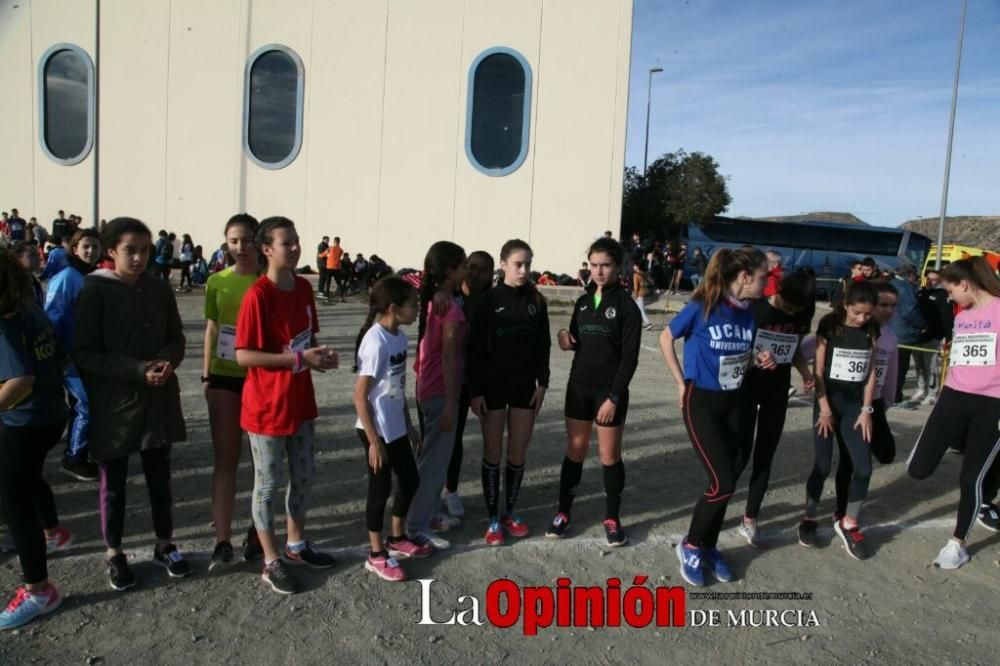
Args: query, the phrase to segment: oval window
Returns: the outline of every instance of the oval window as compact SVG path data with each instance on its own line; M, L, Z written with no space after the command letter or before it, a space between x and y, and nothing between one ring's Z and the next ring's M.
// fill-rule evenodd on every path
M72 165L81 161L89 154L93 141L93 89L94 69L89 56L80 47L64 44L52 47L43 55L40 66L40 135L42 146L51 159L61 164Z
M526 59L513 50L500 48L486 51L475 60L470 70L469 101L466 136L466 150L472 164L485 174L497 176L505 175L517 169L526 157L528 145L530 113L531 71Z
M300 148L302 135L303 71L301 61L294 52L284 47L271 45L261 49L249 60L246 77L244 133L246 153L260 166L273 169L284 167L294 160Z

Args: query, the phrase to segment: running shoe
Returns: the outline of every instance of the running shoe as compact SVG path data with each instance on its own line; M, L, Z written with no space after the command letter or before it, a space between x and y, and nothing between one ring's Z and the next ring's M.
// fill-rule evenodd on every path
M449 541L432 533L426 531L408 535L409 539L418 545L429 544L436 550L442 551L450 549L451 545Z
M909 399L909 402L917 405L927 398L928 395L926 390L922 389L918 389Z
M788 392L788 397L791 398L796 395L797 391L798 390L794 387L789 387Z
M977 520L982 526L991 531L996 532L1000 531L1000 510L995 504L987 503L981 506L977 516Z
M437 514L431 518L429 525L431 531L436 533L445 532L461 524L461 520L453 516L444 514Z
M485 541L488 546L500 546L505 544L505 538L503 530L499 521L495 520L489 524L485 537Z
M686 546L686 538L678 542L675 551L678 557L680 564L680 572L683 578L688 584L700 587L705 585L705 581L701 566L702 549Z
M32 594L23 586L18 588L14 597L0 614L0 630L17 628L25 625L40 616L52 612L61 605L62 598L55 586L50 584L43 594Z
M181 553L174 544L169 544L161 548L158 544L154 549L154 562L162 566L166 569L169 576L173 578L182 578L188 576L191 572L191 567L189 562L185 560Z
M740 536L746 539L746 540L750 546L757 548L761 547L757 539L758 533L758 525L756 520L752 519L749 523L745 520L741 521L737 531Z
M463 518L465 514L463 503L458 493L445 491L442 497L443 504L448 514L456 518Z
M603 525L605 530L606 542L609 547L619 547L627 544L627 538L624 530L618 520L610 518L603 521Z
M57 526L55 534L51 536L46 536L46 551L49 556L59 551L65 550L73 544L75 538L72 532L61 524Z
M815 520L811 519L803 519L800 523L798 529L798 539L800 544L805 547L814 548L818 547L817 528L817 524Z
M284 553L284 559L290 564L298 566L307 565L315 569L327 569L332 568L335 564L335 559L332 555L314 549L309 541L306 541L304 547L300 550L294 552L286 545Z
M653 327L652 323L647 323L642 326L643 330L650 331Z
M227 541L223 541L216 544L211 559L208 569L211 572L218 569L227 567L233 563L234 559L234 551L232 545Z
M951 570L957 569L969 561L970 557L965 548L953 539L949 539L945 546L943 547L934 561L934 565L942 569Z
M544 535L549 538L563 538L568 530L570 522L570 516L561 512L554 517Z
M504 516L501 520L501 525L505 531L515 538L522 538L528 536L529 530L523 520L517 515L512 514Z
M840 537L844 544L845 548L850 556L857 560L863 560L867 558L868 554L863 535L859 527L847 528L843 526L843 519L834 524L834 531Z
M81 481L95 481L99 479L98 465L93 462L87 461L76 463L64 459L62 463L62 469L68 476Z
M390 539L386 541L385 547L390 557L403 559L412 558L418 559L429 557L434 551L434 547L429 543L418 544L408 538L404 536L397 539Z
M106 562L108 567L107 572L111 588L117 591L123 591L136 585L137 579L129 567L126 555L123 553L118 553Z
M384 552L378 555L369 554L364 565L365 569L375 574L382 579L391 582L401 582L406 580L406 575L399 563L393 557L389 556Z
M727 583L734 581L734 576L724 559L718 548L704 548L702 551L702 557L705 567L719 582Z
M299 585L288 566L280 558L268 564L265 564L262 571L261 578L276 592L280 594L292 594L296 593L300 590Z
M922 401L921 400L921 405L926 406L933 406L936 402L936 395L933 393L929 393L927 397Z
M259 536L255 527L252 524L249 528L247 535L243 542L244 556L245 561L254 561L262 559L264 555L263 549L259 539Z

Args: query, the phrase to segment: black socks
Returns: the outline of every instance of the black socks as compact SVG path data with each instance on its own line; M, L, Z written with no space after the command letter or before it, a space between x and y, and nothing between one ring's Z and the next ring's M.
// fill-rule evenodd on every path
M606 519L613 519L619 522L619 515L621 499L621 494L624 488L625 482L625 473L623 461L621 459L612 465L603 465L603 473L606 507Z
M571 511L574 498L582 477L583 462L576 462L565 456L562 464L560 477L559 496L559 512L569 516Z

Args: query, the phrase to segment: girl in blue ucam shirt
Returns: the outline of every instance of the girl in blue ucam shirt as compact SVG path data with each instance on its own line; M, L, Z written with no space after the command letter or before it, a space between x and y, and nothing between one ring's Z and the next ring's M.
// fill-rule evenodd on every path
M755 326L749 300L761 297L767 269L765 254L751 247L735 250L719 249L712 255L703 280L685 307L669 324L660 337L660 346L668 368L676 379L684 422L695 449L708 474L709 487L696 504L688 534L676 547L683 578L691 585L704 585L703 565L719 582L729 582L734 578L716 546L728 502L734 491L742 448L753 442L747 435L751 403L740 389L752 361ZM773 367L775 362L770 352L761 352L755 360L763 368ZM673 346L677 338L684 338L683 371Z

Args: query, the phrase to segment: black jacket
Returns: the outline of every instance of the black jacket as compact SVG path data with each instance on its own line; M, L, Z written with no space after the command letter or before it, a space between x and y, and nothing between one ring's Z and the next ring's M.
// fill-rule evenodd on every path
M642 328L641 315L636 304L625 290L616 284L606 286L603 291L600 305L594 309L594 294L597 285L593 285L575 303L569 330L576 342L574 349L575 353L570 374L570 381L598 391L607 391L609 395L624 396L638 364Z
M488 387L522 386L529 383L548 388L550 375L549 361L551 344L547 306L540 294L531 285L515 289L501 283L475 300L468 348L467 369L470 397L484 396Z
M928 325L927 332L927 337L934 340L951 339L954 325L954 313L952 304L948 299L948 292L941 287L931 289L923 288L918 294L918 303Z

